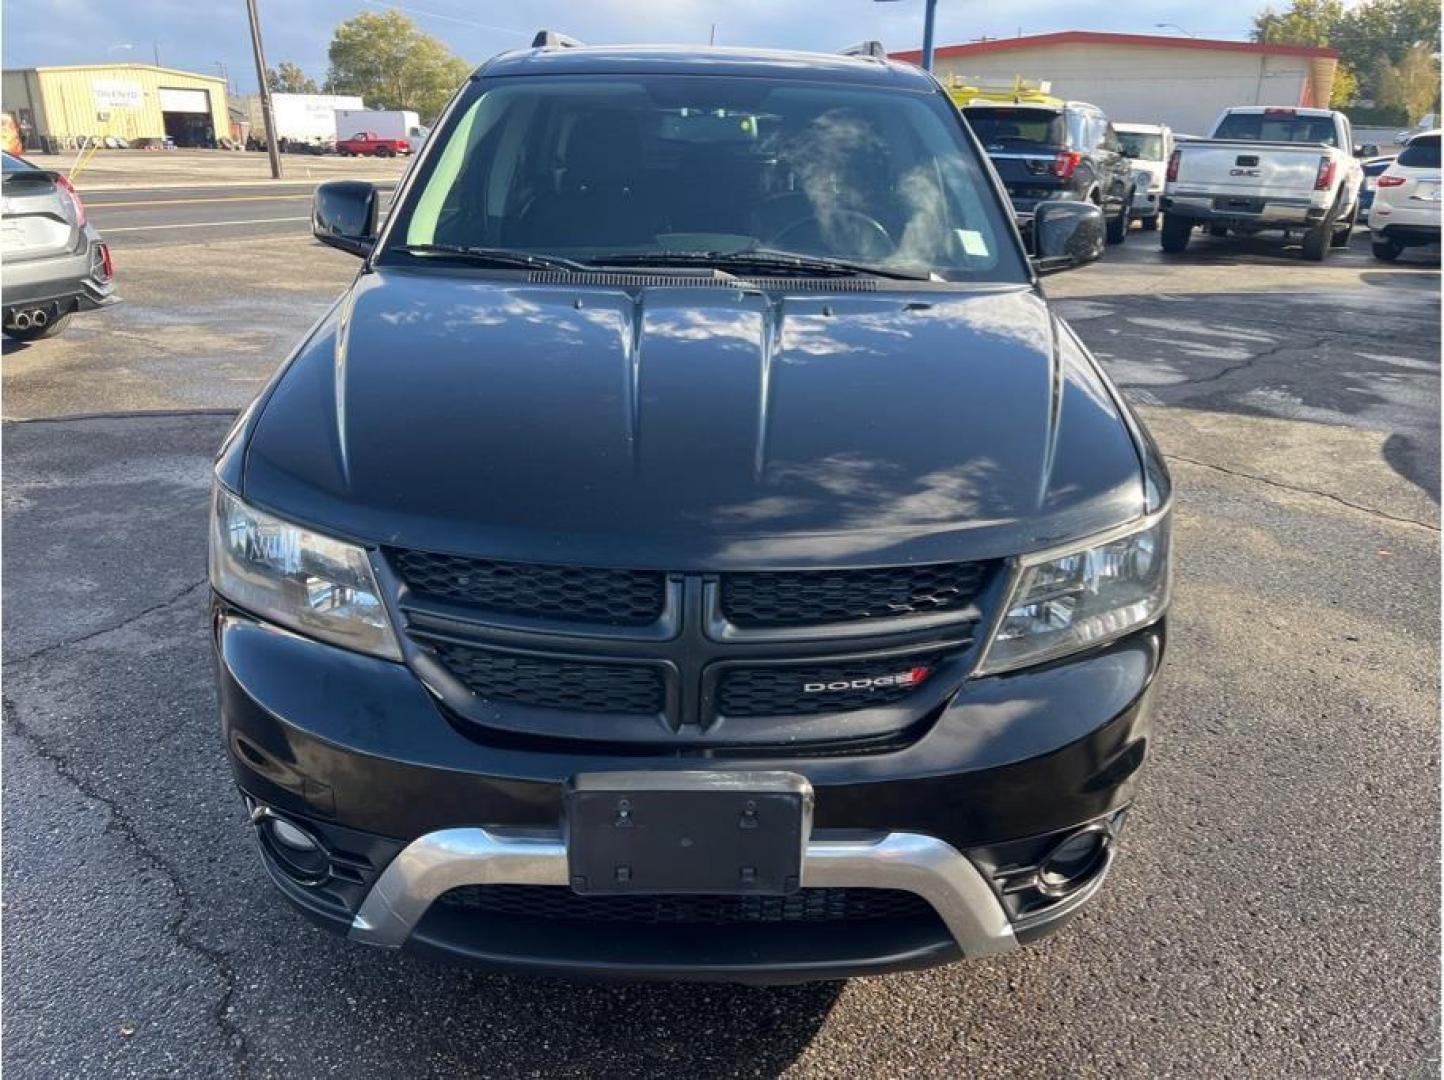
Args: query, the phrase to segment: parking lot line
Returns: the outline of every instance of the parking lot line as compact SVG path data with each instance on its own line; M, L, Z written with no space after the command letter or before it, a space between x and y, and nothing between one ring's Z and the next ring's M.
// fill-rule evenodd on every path
M277 195L269 194L248 196L206 197L190 199L132 200L121 202L107 202L97 201L91 204L95 208L146 207L208 203L251 201L274 201L304 199L312 198L311 193Z
M104 231L108 234L113 233L180 229L237 225L248 225L290 222L301 222L310 220L309 216L297 216L295 217L215 221L208 222L170 223L138 226L116 227L107 227Z

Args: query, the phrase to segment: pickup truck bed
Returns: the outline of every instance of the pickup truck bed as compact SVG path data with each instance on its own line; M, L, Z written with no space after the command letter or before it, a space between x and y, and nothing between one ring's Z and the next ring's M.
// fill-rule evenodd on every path
M1238 194L1265 200L1301 201L1304 206L1311 205L1321 159L1330 149L1324 144L1268 143L1244 140L1192 140L1182 158L1176 188L1176 196L1183 197L1190 191L1205 192L1211 196Z

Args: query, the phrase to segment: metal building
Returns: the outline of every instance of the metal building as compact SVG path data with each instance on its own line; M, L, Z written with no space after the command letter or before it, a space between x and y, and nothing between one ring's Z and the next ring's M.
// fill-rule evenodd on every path
M1052 95L1097 104L1114 122L1167 123L1177 132L1207 135L1221 110L1232 105L1327 106L1339 56L1329 48L1182 37L1076 31L986 40L936 48L934 71L945 84L954 76L972 83L1009 82L1015 77L1050 83ZM920 52L893 53L894 58L919 63Z
M131 143L172 139L177 146L208 146L231 133L225 80L219 77L136 63L6 69L0 77L0 106L15 118L28 150L51 150L73 147L78 139L114 136Z

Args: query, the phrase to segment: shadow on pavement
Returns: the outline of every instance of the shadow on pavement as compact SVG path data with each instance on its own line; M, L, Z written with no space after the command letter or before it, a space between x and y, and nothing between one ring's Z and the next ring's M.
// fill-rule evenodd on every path
M1438 273L1392 268L1361 272L1358 277L1392 294L1295 287L1252 291L1148 293L1082 290L1057 297L1058 308L1134 403L1332 424L1388 434L1384 460L1402 476L1439 502L1440 392Z

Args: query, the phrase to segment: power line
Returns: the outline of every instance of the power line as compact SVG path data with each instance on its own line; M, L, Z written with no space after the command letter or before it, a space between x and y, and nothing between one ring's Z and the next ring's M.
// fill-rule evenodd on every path
M412 14L451 22L482 29L486 29L526 37L530 36L530 32L493 24L483 23L455 16L394 3L389 0L360 0L372 6L398 10Z

